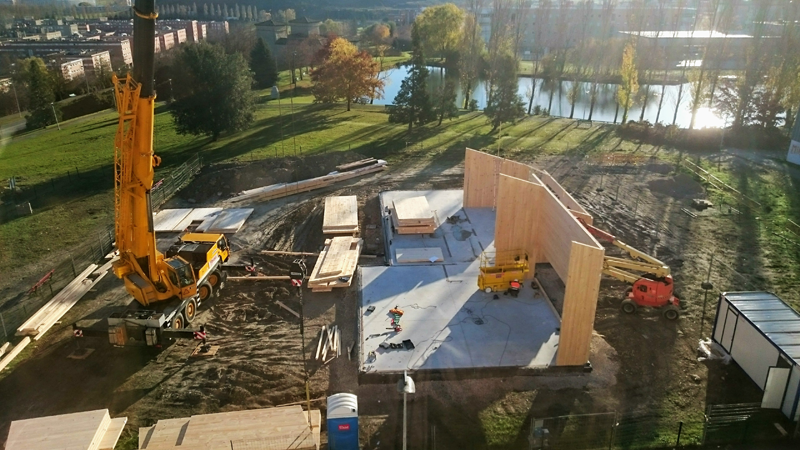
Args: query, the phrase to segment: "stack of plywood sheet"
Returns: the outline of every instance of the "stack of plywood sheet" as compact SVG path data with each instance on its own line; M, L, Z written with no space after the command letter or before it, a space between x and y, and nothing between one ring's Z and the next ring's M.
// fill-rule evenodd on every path
M394 228L397 234L426 234L433 233L437 227L434 216L426 199L423 195L400 200L393 201L393 207L390 211Z
M36 341L68 312L88 291L108 273L114 258L99 269L97 265L92 264L57 294L17 329L16 336L33 336Z
M444 260L443 254L441 248L437 247L426 247L422 248L404 248L395 250L395 256L398 264L408 264L431 263L443 262Z
M386 161L380 160L376 160L364 166L345 171L336 171L324 176L290 183L281 183L253 189L245 191L230 200L235 202L242 201L266 201L326 187L338 182L358 177L377 172L382 171L386 168Z
M110 419L108 409L30 419L11 422L8 438L6 445L6 450L49 450L53 449L76 450L113 450L127 421L125 417Z
M201 233L232 234L238 232L243 226L245 222L253 212L253 208L234 208L230 209L225 209L215 214L210 216L199 225L194 231Z
M349 234L351 235L359 233L357 198L356 196L334 196L325 198L325 206L323 224L323 234Z
M302 406L290 406L254 410L238 411L204 415L197 415L187 418L160 420L153 427L139 428L139 449L144 450L177 450L181 449L200 450L210 450L238 448L255 448L267 450L318 450L320 445L320 428L321 416L319 410L303 411Z
M363 245L363 239L349 237L335 237L325 241L325 247L319 256L308 281L308 286L312 288L312 292L329 292L334 288L345 288L351 285Z

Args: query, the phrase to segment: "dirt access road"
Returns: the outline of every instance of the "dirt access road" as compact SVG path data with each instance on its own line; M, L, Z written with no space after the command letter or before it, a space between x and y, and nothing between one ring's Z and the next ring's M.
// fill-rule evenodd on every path
M691 220L679 211L689 198L702 194L702 188L660 163L606 167L581 158L552 157L529 161L549 170L598 217L597 224L643 250L652 251L675 269L676 285L684 291L684 316L678 322L667 322L656 312L644 311L634 317L621 314L617 306L625 285L605 279L602 286L591 358L594 370L587 374L567 376L499 377L471 379L445 375L434 380L416 373L417 393L412 397L409 412L410 448L422 448L435 441L436 448L526 448L529 418L609 411L667 411L675 421L700 414L707 403L748 402L761 398L756 387L736 366L697 362L696 353L702 304L699 287L706 252L739 234L739 224L718 214ZM32 356L0 380L0 440L5 438L11 420L108 407L114 416L128 416L128 431L153 424L158 419L291 403L305 399L299 319L275 304L276 299L299 312L300 300L283 282L230 283L223 295L201 311L197 323L207 323L213 344L222 346L217 357L209 359L190 359L195 342L179 342L160 352L138 348L111 348L102 340L72 340L69 324L82 318L102 317L129 300L118 279L109 276L38 343ZM258 254L264 249L318 252L323 242L321 231L324 196L358 194L365 254L379 255L384 251L377 195L382 190L460 188L463 181L463 152L445 152L424 160L405 160L388 171L327 189L254 206L255 210L244 229L230 240L239 260L254 260L265 274L285 274L291 260ZM401 434L402 403L394 384L358 384L358 361L343 356L324 366L309 361L312 400L338 392L353 392L359 396L363 448L398 448ZM360 155L338 154L307 158L210 167L168 206L228 205L225 199L237 191L271 183L325 174L341 162L359 159ZM323 294L305 293L305 353L312 354L322 325L339 324L344 346L357 341L357 292L355 288ZM97 349L86 361L66 359L78 344ZM612 195L617 185L629 193L637 192L635 212L624 204L633 202L630 195ZM363 264L379 264L377 259L362 259ZM313 405L324 409L324 400Z

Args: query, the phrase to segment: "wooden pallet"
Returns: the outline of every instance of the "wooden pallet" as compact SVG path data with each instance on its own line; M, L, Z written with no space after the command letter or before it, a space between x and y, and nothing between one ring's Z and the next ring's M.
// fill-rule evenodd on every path
M267 201L314 190L324 188L336 183L365 175L382 171L386 169L386 162L379 160L375 164L349 171L343 172L336 172L320 177L289 183L281 183L245 191L230 200L234 202L249 201Z

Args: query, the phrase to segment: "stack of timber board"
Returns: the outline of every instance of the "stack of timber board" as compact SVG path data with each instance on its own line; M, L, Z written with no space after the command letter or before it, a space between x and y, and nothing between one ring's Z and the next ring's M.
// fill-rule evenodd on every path
M236 448L257 448L261 450L318 450L320 445L320 428L321 416L319 410L311 410L309 423L309 413L303 410L300 405L192 416L187 418L160 420L153 427L139 428L139 449L144 450L175 450L179 449L202 450L218 450Z
M325 247L319 256L308 280L308 286L315 292L329 292L334 288L345 288L351 286L363 244L363 239L348 237L335 237L325 241Z
M33 336L34 340L38 340L76 304L96 283L106 275L114 259L112 259L99 269L97 265L92 264L79 275L17 329L16 336Z
M12 422L6 444L6 450L113 450L127 421L126 417L111 419L108 410L100 410L46 417L22 420Z
M323 224L323 234L349 234L351 235L359 233L358 220L358 215L357 196L334 196L330 197L326 197Z
M326 187L338 182L377 172L382 171L386 168L386 161L381 160L377 160L371 164L351 170L341 172L337 171L324 176L290 183L281 183L253 189L242 192L241 194L231 199L232 202L246 201L267 201Z
M425 196L419 196L400 200L393 201L393 207L390 212L395 230L398 234L429 234L434 232L437 226L432 212Z

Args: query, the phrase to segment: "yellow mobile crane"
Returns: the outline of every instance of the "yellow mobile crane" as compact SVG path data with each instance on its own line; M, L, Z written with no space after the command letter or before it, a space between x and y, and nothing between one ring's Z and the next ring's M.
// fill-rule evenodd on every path
M120 80L114 75L114 86L119 116L119 122L115 140L115 232L119 258L113 265L114 274L123 280L126 288L136 301L123 312L113 314L109 317L107 334L111 343L116 345L141 344L160 346L165 338L192 337L195 330L184 330L194 319L199 305L222 287L227 276L223 264L229 259L229 247L224 234L187 233L163 255L156 247L150 192L154 181L154 168L160 164L160 158L154 154L153 145L155 92L154 87L154 48L156 11L154 0L136 0L134 5L133 60L133 73ZM75 336L82 336L92 328L75 324Z

